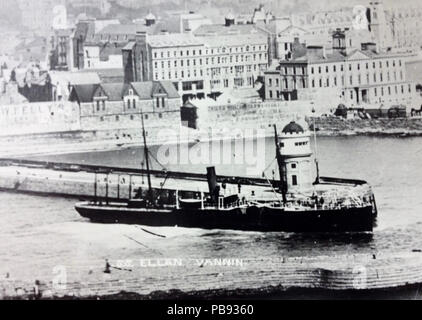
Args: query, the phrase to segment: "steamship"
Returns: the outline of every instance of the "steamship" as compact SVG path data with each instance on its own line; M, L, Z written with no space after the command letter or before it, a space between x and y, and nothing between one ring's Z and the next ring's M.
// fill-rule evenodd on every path
M75 208L80 215L94 222L107 223L137 224L147 226L176 226L190 228L242 230L246 231L291 232L371 232L376 221L377 211L375 198L370 186L365 181L334 178L320 177L317 154L314 159L310 144L310 129L304 129L304 125L296 122L289 122L280 133L274 125L276 157L280 180L275 182L268 181L268 186L252 186L239 183L228 188L227 184L219 184L215 168L211 167L207 169L208 190L204 192L167 190L165 197L161 190L153 189L151 183L149 156L144 127L143 132L148 181L148 189L146 193L138 192L138 196L121 203L114 203L97 200L76 204ZM316 165L316 178L312 177L312 169L314 161Z

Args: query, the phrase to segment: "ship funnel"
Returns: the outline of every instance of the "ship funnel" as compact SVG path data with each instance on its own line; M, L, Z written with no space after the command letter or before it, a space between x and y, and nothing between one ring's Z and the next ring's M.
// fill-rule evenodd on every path
M209 189L210 194L213 201L216 202L217 202L219 195L219 187L217 183L217 179L215 167L208 167L207 170L207 178Z

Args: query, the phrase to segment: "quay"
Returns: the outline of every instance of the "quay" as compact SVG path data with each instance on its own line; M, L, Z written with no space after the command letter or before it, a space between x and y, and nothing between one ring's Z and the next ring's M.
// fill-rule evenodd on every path
M0 298L45 299L57 298L74 299L92 298L107 299L113 296L131 297L133 299L165 299L171 297L189 298L220 297L229 298L235 296L264 298L289 296L289 292L298 291L304 296L315 294L321 296L325 292L326 297L337 299L351 295L355 297L399 292L408 295L413 299L421 299L419 286L422 282L422 254L419 252L381 253L375 258L369 254L311 257L271 258L260 257L244 259L242 267L232 266L206 265L202 267L191 265L184 266L182 273L180 267L168 268L147 267L135 265L130 272L114 270L104 278L104 261L97 261L96 267L78 266L68 270L68 281L64 287L56 286L50 280L50 275L40 279L10 280L0 281ZM34 292L40 292L37 297Z
M82 200L101 199L113 201L124 201L133 197L138 188L148 189L146 170L137 169L52 162L2 158L0 162L0 189L8 191L42 195L74 197ZM151 180L153 189L160 190L191 191L209 193L206 174L200 174L180 172L160 171L151 170ZM239 184L243 185L240 194L250 194L254 193L262 197L266 194L273 195L271 186L274 182L265 179L224 176L218 176L218 183L226 183L226 192L238 192Z

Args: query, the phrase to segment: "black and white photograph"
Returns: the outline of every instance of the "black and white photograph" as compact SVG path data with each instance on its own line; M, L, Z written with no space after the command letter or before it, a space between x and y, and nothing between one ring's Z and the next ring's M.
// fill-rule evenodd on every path
M257 310L255 304L236 300L422 300L422 168L422 72L422 2L415 0L255 0L0 0L0 300L97 300L178 301L167 305L160 313L169 317L240 316L251 320ZM184 301L218 301L226 302L201 307Z

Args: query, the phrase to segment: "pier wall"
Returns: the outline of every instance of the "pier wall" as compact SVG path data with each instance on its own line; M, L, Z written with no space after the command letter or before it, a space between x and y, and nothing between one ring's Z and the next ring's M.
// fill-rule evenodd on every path
M18 135L42 133L54 133L66 131L73 131L81 129L80 122L80 115L79 106L75 103L64 101L55 101L51 102L46 102L24 103L9 105L2 105L0 109L0 136Z
M331 290L331 298L346 290L363 294L372 290L388 290L422 283L422 253L400 252L399 253L379 254L376 260L370 254L342 255L306 257L276 258L259 257L242 259L242 265L207 265L200 267L193 261L183 264L183 277L180 273L182 268L169 266L159 268L152 266L140 266L139 262L133 261L131 272L113 270L110 275L104 275L104 261L92 261L90 266L82 265L75 265L67 269L67 282L59 286L52 281L50 269L44 274L39 274L37 279L28 277L20 280L8 279L0 281L0 298L8 298L17 297L26 298L34 296L35 280L39 282L37 288L42 298L65 297L71 298L102 297L119 294L124 291L140 298L149 299L153 298L162 299L173 297L177 294L194 297L235 295L256 296L275 296L291 289L303 289L303 295L311 289ZM153 244L152 240L143 235L142 241ZM110 264L117 265L114 259ZM162 241L171 242L172 238Z
M198 129L204 132L212 130L217 131L231 130L240 129L238 130L252 129L263 130L273 134L273 124L283 124L289 121L298 119L311 115L314 107L314 102L310 100L305 101L270 101L232 104L218 105L211 105L207 107L198 109ZM323 112L322 108L319 113Z

